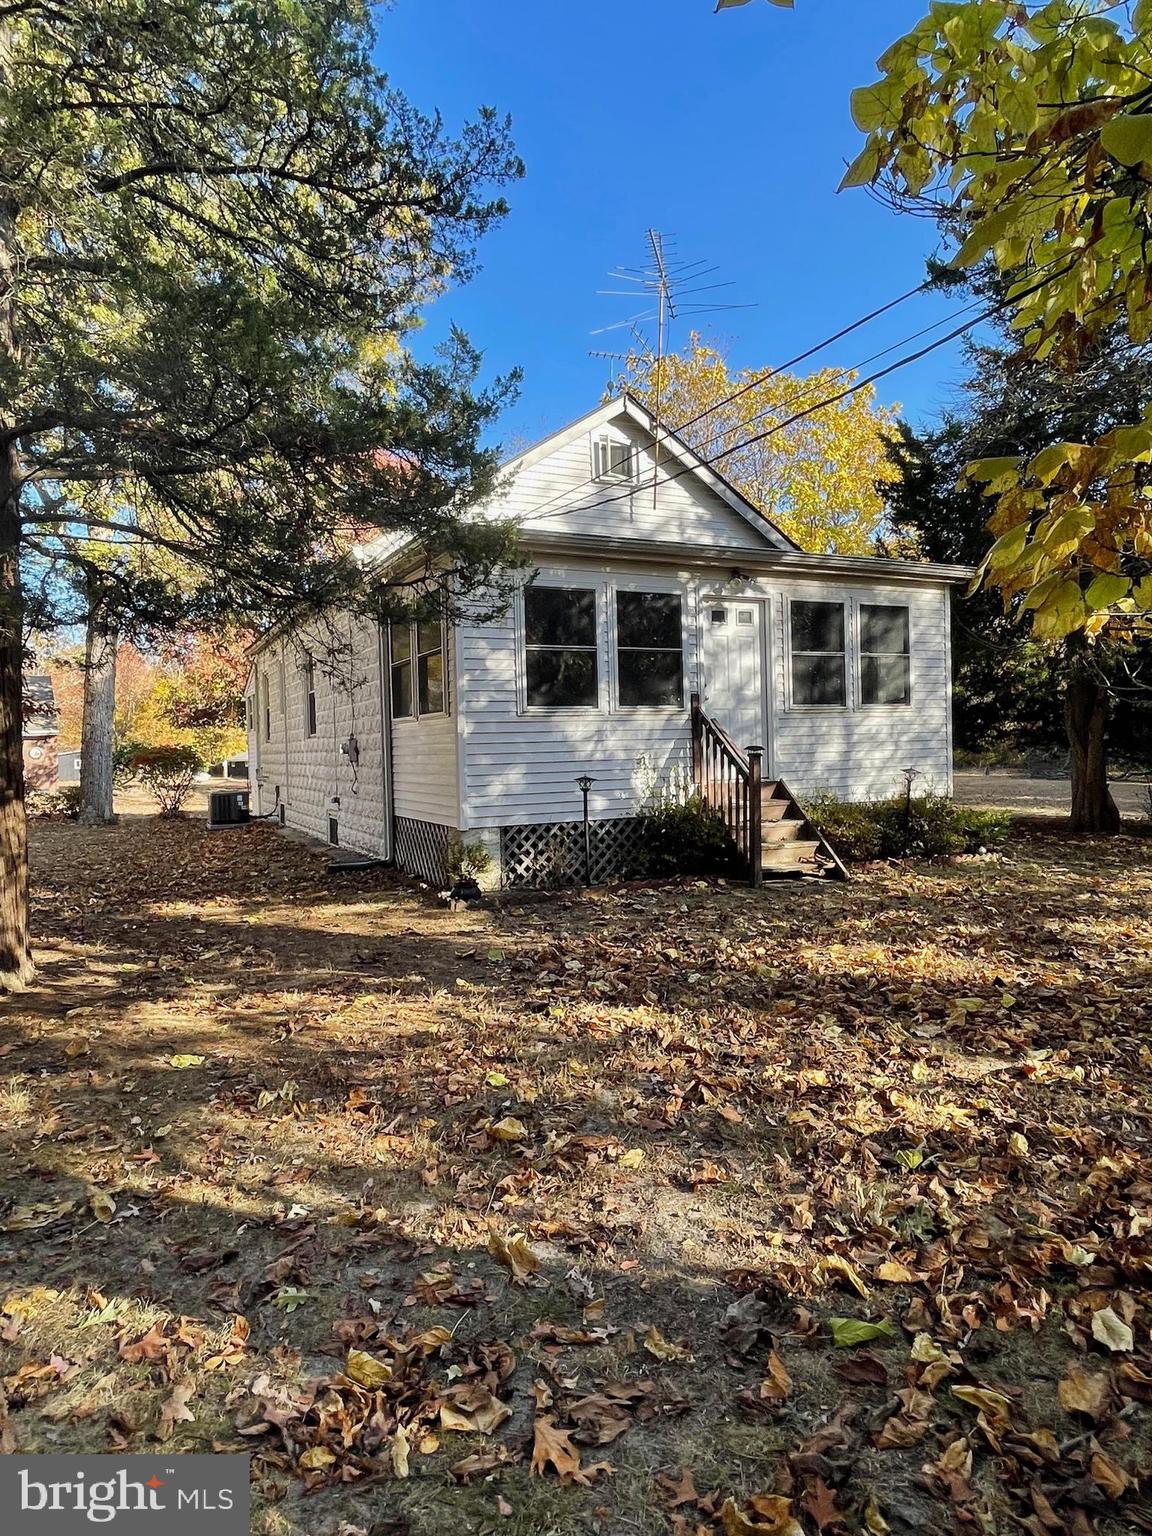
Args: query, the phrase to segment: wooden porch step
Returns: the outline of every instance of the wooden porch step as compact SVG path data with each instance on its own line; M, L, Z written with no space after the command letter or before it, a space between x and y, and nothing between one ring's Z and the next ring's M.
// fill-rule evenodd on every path
M762 805L762 820L763 824L776 823L784 819L792 808L792 803L788 798L764 798Z
M777 820L771 825L764 828L762 835L762 847L769 848L787 846L800 840L805 833L811 833L807 823L803 818L796 817L788 820Z
M794 869L804 872L817 873L819 868L816 857L821 845L815 840L796 840L775 846L763 845L761 851L761 865L763 869L776 871Z

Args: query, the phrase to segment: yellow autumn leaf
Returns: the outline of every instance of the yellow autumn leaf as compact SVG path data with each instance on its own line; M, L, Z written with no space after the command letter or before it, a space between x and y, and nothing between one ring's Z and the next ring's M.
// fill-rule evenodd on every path
M393 1374L392 1368L385 1362L362 1350L350 1349L345 1364L345 1374L359 1385L371 1389L377 1388L392 1380Z

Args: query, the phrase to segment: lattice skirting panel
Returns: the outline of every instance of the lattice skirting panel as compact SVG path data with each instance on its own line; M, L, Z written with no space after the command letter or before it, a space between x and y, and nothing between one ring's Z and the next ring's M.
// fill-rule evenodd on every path
M581 884L584 878L584 850L583 823L563 822L540 825L514 825L501 828L501 874L505 887L559 888ZM639 872L641 844L641 824L637 817L591 823L591 877L594 885L613 878L626 878Z
M405 872L438 887L446 885L448 881L445 865L452 829L444 825L429 823L405 817L396 817L394 825L394 856L397 867Z

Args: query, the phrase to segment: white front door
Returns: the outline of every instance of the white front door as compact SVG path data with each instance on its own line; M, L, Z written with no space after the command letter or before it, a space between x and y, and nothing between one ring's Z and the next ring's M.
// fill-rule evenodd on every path
M742 752L749 746L767 747L764 718L763 643L764 604L756 601L723 600L702 602L702 706L705 714L722 726Z

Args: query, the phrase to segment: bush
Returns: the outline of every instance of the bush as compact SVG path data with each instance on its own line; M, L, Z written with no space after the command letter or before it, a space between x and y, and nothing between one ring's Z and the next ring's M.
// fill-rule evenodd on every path
M733 874L738 868L737 850L721 813L710 807L697 795L684 802L658 806L641 818L641 856L643 873L654 877L685 876L713 876Z
M76 820L79 814L81 793L79 785L68 785L49 791L34 791L28 795L27 802L28 816L35 818L44 818Z
M864 862L883 858L926 857L969 854L1001 846L1007 839L1011 819L1008 813L959 805L944 796L931 794L913 797L909 809L904 795L862 802L842 802L831 796L820 796L805 803L805 812L846 862Z
M179 815L197 774L203 767L202 758L193 748L182 746L167 746L138 751L133 758L132 765L135 772L155 796L160 806L161 814L167 816Z
M141 753L149 750L145 744L137 741L117 738L113 748L113 784L119 788L124 788L132 781L136 774L135 759Z
M475 881L492 867L492 857L481 844L466 844L460 835L454 835L449 841L445 859L446 873L453 884Z

